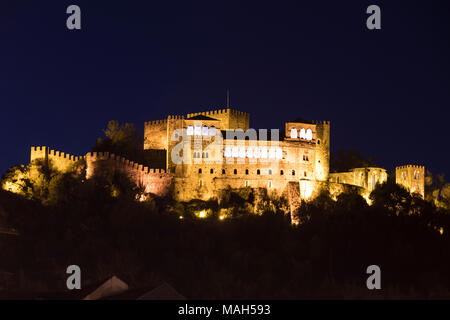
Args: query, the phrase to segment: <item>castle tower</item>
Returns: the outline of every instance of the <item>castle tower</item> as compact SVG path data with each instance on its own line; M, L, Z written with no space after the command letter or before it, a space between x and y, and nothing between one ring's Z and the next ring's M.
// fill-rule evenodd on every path
M241 129L245 131L249 129L249 123L250 115L247 113L232 109L226 108L228 109L222 109L203 112L193 113L187 114L187 118L191 118L200 115L209 117L220 121L220 126L222 130L230 130Z
M424 199L425 193L425 167L417 165L406 165L397 167L396 168L395 175L396 183L404 187L412 193L419 193Z
M324 181L328 180L329 175L330 157L330 121L315 121L316 127L316 156L315 171L316 179L320 181Z
M48 160L49 148L46 146L33 147L35 146L31 147L30 160L30 162L37 159L43 159L47 162Z

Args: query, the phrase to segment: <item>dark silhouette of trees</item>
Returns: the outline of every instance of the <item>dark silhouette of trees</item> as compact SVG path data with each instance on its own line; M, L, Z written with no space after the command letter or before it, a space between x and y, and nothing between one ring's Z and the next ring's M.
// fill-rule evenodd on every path
M194 201L187 203L176 202L170 197L161 198L151 197L141 202L136 199L140 191L131 188L127 179L119 174L99 174L88 180L77 180L77 175L62 175L49 173L48 195L55 201L44 203L4 191L0 192L0 201L6 223L20 231L20 236L12 238L0 236L0 247L2 254L0 269L13 273L17 282L8 290L66 292L66 266L76 263L82 268L83 286L114 274L129 284L131 288L145 287L159 280L167 281L186 297L194 299L215 299L388 298L450 298L450 235L450 212L409 193L391 181L378 185L371 195L371 206L360 196L357 189L349 188L334 200L328 192L323 192L314 200L302 203L298 213L302 224L295 226L290 225L290 217L279 210L281 200L251 189L228 190L221 201ZM367 290L365 270L371 263L381 266L383 290L376 292ZM211 215L200 220L195 213L199 210L211 210ZM253 214L253 207L260 200L264 209L260 215ZM221 212L238 207L224 220L219 219Z
M134 161L142 160L143 156L143 139L137 131L134 125L130 123L120 124L115 119L108 122L107 128L103 130L106 138L98 138L96 144L91 150L95 152L108 152L113 153Z
M372 167L377 166L375 157L364 156L360 151L353 149L338 149L335 153L331 155L330 172L344 172L348 171L353 168Z

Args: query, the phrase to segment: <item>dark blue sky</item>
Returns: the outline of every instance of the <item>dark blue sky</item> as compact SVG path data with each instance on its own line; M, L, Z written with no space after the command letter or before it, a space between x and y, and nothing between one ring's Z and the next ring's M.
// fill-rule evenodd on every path
M2 110L0 171L4 172L10 166L28 161L30 145L45 145L77 155L88 152L109 120L116 119L122 122L133 122L142 132L144 121L160 119L170 114L183 114L223 107L226 102L226 88L231 89L231 107L251 113L251 126L258 128L282 127L285 121L299 117L332 121L332 148L351 147L378 158L381 165L390 170L395 165L410 163L424 164L434 173L445 172L449 178L448 155L450 89L450 10L445 1L301 1L284 2L210 1L206 2L186 1L47 1L1 1L0 8L0 105ZM69 31L66 27L66 7L71 4L80 5L82 12L82 31ZM366 7L371 4L380 5L382 14L382 30L370 31L366 28Z

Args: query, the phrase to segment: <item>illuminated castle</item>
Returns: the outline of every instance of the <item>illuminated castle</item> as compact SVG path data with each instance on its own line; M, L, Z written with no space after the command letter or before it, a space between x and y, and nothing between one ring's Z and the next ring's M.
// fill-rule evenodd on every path
M302 119L286 122L283 130L250 129L250 114L230 109L223 109L178 116L169 116L163 120L145 122L144 139L144 150L152 155L153 163L148 167L108 153L91 153L79 158L74 157L42 147L32 147L31 152L31 160L39 158L51 159L62 172L73 162L81 158L85 160L88 179L100 166L124 172L137 184L145 187L146 192L161 195L172 192L176 200L185 201L193 199L201 199L205 200L217 197L221 190L228 188L262 188L271 193L304 199L310 199L324 188L328 188L333 196L343 191L346 186L356 186L366 197L378 184L387 180L386 169L373 167L363 168L355 168L348 172L329 174L330 158L330 121L306 121ZM416 166L403 166L396 169L397 182L413 192L417 192L424 196L424 167Z

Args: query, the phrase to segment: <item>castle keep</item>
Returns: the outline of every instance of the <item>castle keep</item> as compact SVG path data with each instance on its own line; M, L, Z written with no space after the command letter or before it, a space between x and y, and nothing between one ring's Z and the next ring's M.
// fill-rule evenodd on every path
M330 121L308 121L301 119L286 122L283 131L250 128L250 114L230 109L223 109L184 115L172 115L162 120L145 122L143 150L153 155L151 166L145 166L109 153L89 153L81 157L75 157L51 150L46 147L31 147L31 160L40 159L50 159L60 171L66 170L70 165L79 160L85 160L87 178L91 177L99 167L124 173L138 185L143 186L146 192L161 196L171 192L178 201L188 201L192 199L201 199L206 200L217 197L222 190L228 188L265 188L268 192L306 200L313 197L323 188L328 188L335 196L348 185L358 187L363 195L368 195L378 184L387 180L386 169L371 167L353 169L347 172L329 174L330 160ZM396 181L412 192L416 192L424 196L424 167L408 165L396 168Z

